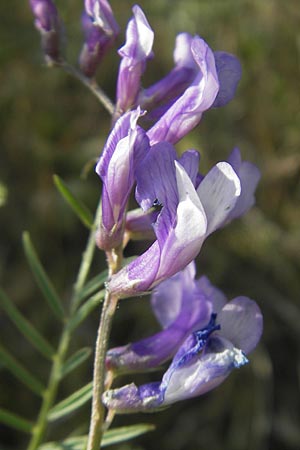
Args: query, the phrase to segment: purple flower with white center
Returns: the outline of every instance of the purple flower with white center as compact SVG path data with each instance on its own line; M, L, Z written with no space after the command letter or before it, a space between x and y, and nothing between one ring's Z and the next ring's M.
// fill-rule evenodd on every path
M165 407L176 402L201 395L215 388L225 380L234 368L239 368L248 362L246 355L254 349L259 341L262 333L263 323L261 311L254 301L246 297L238 297L224 305L218 314L214 313L206 327L189 335L176 354L169 368L163 377L161 382L156 382L137 387L134 383L120 388L106 391L103 395L103 403L110 409L118 413L151 412Z
M137 96L140 90L140 81L146 65L146 61L153 56L152 50L154 34L142 10L139 6L135 5L132 10L134 15L128 23L126 34L126 44L118 51L122 59L120 64L117 85L117 93L116 116L120 116L126 111L134 106L136 103Z
M212 51L203 39L197 36L192 39L191 46L191 50L194 60L198 67L198 71L196 76L193 81L180 97L171 105L158 121L148 132L150 143L153 144L162 141L167 141L174 144L178 141L196 126L200 122L203 112L210 108L213 104L217 96L219 89L219 84L214 55Z
M79 64L82 72L88 77L94 76L98 66L109 48L112 46L119 32L119 28L117 22L116 22L111 8L107 0L85 0L85 10L82 15L82 26L85 37L85 41L79 59Z
M240 180L230 164L221 162L214 166L202 180L196 190L195 186L199 182L198 171L199 154L195 151L188 151L177 161L175 150L171 144L165 142L153 145L137 171L137 180L136 197L142 209L146 211L157 202L161 205L161 209L153 225L157 239L147 251L112 277L107 286L111 293L124 297L147 291L184 268L197 256L206 237L216 230L224 225L234 207L241 192Z
M123 115L116 123L108 138L101 156L97 164L96 169L97 173L103 181L102 202L102 215L100 227L97 234L97 242L100 248L107 250L119 247L122 243L122 238L127 204L129 196L135 181L137 167L145 156L149 146L148 139L144 130L136 124L142 113L139 108Z
M30 0L30 6L35 18L35 26L41 35L42 41L42 48L48 63L59 62L60 60L60 43L61 25L56 6L51 0Z
M152 294L151 299L152 306L157 317L163 328L163 330L153 335L138 342L115 348L109 350L106 357L106 367L116 375L124 373L137 372L157 368L166 361L172 358L185 339L189 334L197 329L203 328L207 323L212 312L213 303L212 292L217 296L215 287L208 295L206 286L208 282L205 278L195 281L195 265L193 261L185 269L169 279L166 280L156 287Z

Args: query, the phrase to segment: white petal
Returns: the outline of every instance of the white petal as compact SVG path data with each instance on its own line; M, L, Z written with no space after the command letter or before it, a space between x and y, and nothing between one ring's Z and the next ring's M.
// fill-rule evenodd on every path
M220 162L212 168L208 174L204 177L197 190L200 199L207 217L207 236L219 228L225 223L230 212L234 207L241 192L241 187L240 180L231 166L231 165L225 162Z
M233 345L243 350L246 354L252 351L256 346L261 336L263 327L263 319L262 314L257 304L252 300L246 297L237 297L225 305L221 312L218 316L217 321L221 326L221 330L222 336L231 341Z

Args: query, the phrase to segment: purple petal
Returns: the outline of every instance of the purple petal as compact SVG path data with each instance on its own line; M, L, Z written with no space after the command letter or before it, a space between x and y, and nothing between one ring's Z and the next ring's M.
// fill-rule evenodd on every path
M101 248L107 248L117 244L113 238L113 234L117 232L123 225L122 224L125 219L125 212L128 199L135 180L135 173L137 167L145 156L149 145L145 132L137 125L137 121L141 115L141 111L139 109L129 112L119 119L112 131L106 143L102 154L96 167L96 171L103 181L102 206L102 227L99 234L103 233L103 238L99 235L99 242L102 243Z
M132 295L137 292L147 291L162 281L186 267L198 254L204 241L207 230L207 219L201 203L191 180L182 166L175 161L177 192L172 191L172 181L167 170L160 172L162 168L158 166L154 167L153 174L158 171L160 177L156 180L155 176L152 176L151 185L148 190L153 191L149 199L147 195L148 186L145 190L145 195L141 192L138 197L142 207L146 207L153 202L152 195L164 195L165 206L162 202L162 209L154 226L155 232L158 240L142 255L114 276L108 284L108 288L115 294L123 296ZM175 163L169 158L170 154L170 148L167 152L168 159L164 169ZM157 160L163 161L162 152L157 154ZM176 196L178 196L178 204L174 214L176 203ZM166 189L164 192L163 183L167 183ZM149 166L149 174L152 166ZM153 180L158 181L153 184Z
M155 235L152 224L155 219L153 221L153 213L151 209L145 212L139 208L134 210L129 211L126 215L125 231L128 233L130 239L137 240L155 240Z
M149 110L149 109L158 108L160 103L167 103L180 96L193 80L197 71L197 66L192 55L191 48L192 36L187 33L180 33L176 38L174 57L175 67L163 78L148 88L140 92L138 103L143 108Z
M179 272L172 277L159 284L154 290L151 297L152 308L156 317L163 328L168 327L176 318L180 312L182 300L182 294L183 288L186 293L185 296L187 296L189 291L193 288L196 271L195 263L193 260L183 271Z
M148 250L118 272L117 274L113 275L107 285L108 290L112 293L118 295L120 298L125 297L133 296L139 293L148 291L154 282L160 263L160 251L158 241L155 241Z
M237 201L235 206L228 216L228 220L232 220L246 213L255 203L255 192L259 181L261 176L259 171L257 167L253 164L247 161L242 161L241 158L240 152L236 147L229 157L228 161L232 166L239 178L241 183L241 194Z
M220 162L212 168L208 174L204 178L198 187L197 192L202 203L207 219L207 235L208 235L225 224L229 214L233 209L241 192L240 181L232 167L227 162Z
M216 97L219 87L214 58L213 53L204 40L196 36L193 40L191 48L194 59L199 68L199 72L193 82L152 128L148 131L148 135L152 144L161 141L166 141L175 143L190 131L200 122L203 112L211 107Z
M110 349L107 354L106 361L107 368L114 371L114 373L118 374L144 371L158 367L171 358L176 352L188 334L192 332L195 328L202 328L206 322L211 312L210 304L204 297L200 298L195 296L195 293L191 292L190 297L186 297L186 293L182 292L181 305L180 312L174 321L166 328L162 331L140 341L121 347Z
M155 282L159 282L181 270L195 258L199 252L206 236L207 226L207 219L192 182L181 165L175 161L178 196L179 200L176 213L176 222L174 228L171 228L167 237L163 243L161 241L161 261L159 270ZM156 231L159 239L159 230Z
M175 219L178 200L174 161L176 158L176 152L173 146L164 142L151 147L146 157L141 164L138 171L137 176L136 198L143 210L147 210L152 207L155 202L161 205L162 209L154 226L156 233L158 233L158 239L162 241L166 239L170 228L172 226Z
M157 367L173 356L186 337L195 330L201 328L207 323L212 311L212 305L198 288L194 281L195 269L193 262L183 271L163 282L155 289L152 295L151 300L153 308L159 319L163 322L164 330L137 342L121 347L110 349L107 354L106 361L107 368L114 371L115 374L143 371Z
M171 404L178 401L198 396L203 394L213 389L223 382L235 367L240 367L248 362L241 350L237 349L227 340L213 334L209 339L203 353L193 359L193 363L189 362L185 365L178 367L178 369L172 372L164 391L164 398L162 406Z
M214 286L206 276L202 276L197 282L198 289L211 301L212 305L212 309L214 313L219 313L227 302L227 298L221 290Z
M136 103L136 99L140 89L140 80L145 68L146 61L153 56L152 51L152 47L154 38L154 34L143 12L138 5L133 7L133 18L129 21L126 33L126 44L118 51L122 58L119 71L117 86L117 104L116 108L118 115L122 114Z
M221 326L222 336L231 341L235 347L237 347L247 354L251 352L255 348L261 337L263 326L263 318L260 310L257 304L252 300L246 297L237 297L225 305L218 317L218 320Z
M42 49L48 63L61 62L60 47L60 43L62 31L61 22L55 5L52 0L30 0L31 9L35 18L35 27L40 32Z
M45 32L48 32L57 28L58 22L58 14L57 9L55 5L52 0L30 0L30 5L33 13L35 17L35 24L38 30Z
M235 56L228 53L219 51L214 53L216 65L220 87L218 94L212 106L215 107L220 107L226 105L234 96L240 79L242 74L241 66L239 60Z
M100 29L108 36L116 36L119 32L119 27L114 17L113 12L108 1L106 0L85 0L85 8L86 12L92 20L94 25Z
M199 166L200 156L199 152L196 150L191 150L185 151L181 156L179 159L179 163L182 165L189 176L194 186L196 187L198 176L198 170Z
M110 6L106 0L86 0L85 5L85 10L82 16L82 26L85 37L85 42L81 51L79 59L80 70L88 77L94 76L98 66L108 50L113 44L119 32L119 28L115 20Z

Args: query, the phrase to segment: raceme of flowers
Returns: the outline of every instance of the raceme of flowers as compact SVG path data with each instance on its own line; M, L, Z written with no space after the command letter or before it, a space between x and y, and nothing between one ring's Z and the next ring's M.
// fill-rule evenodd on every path
M203 394L221 384L234 368L239 368L248 362L247 355L255 348L262 334L262 315L256 303L247 297L237 297L228 302L224 294L210 283L205 276L195 279L195 261L206 238L211 234L247 212L255 202L255 192L260 176L258 169L251 163L242 159L239 149L235 148L225 160L217 163L206 174L198 173L200 156L197 150L189 149L179 156L173 146L199 124L204 113L211 108L224 106L234 97L241 74L241 66L236 57L225 52L213 52L203 38L183 32L176 37L174 52L174 67L160 80L145 89L142 85L142 77L149 59L154 58L153 45L155 35L142 9L135 5L127 27L125 43L118 52L121 58L116 84L116 97L112 129L96 166L96 171L103 183L102 198L102 215L96 237L98 246L107 252L121 251L130 239L150 239L149 248L108 280L107 288L112 295L122 298L150 292L152 308L163 330L140 341L109 350L106 359L107 369L113 376L162 368L166 361L170 364L160 381L137 387L134 383L104 392L103 403L110 409L118 413L157 410L177 401ZM93 78L104 56L116 41L119 29L108 0L85 0L82 22L85 41L79 57L79 68L86 77ZM62 29L56 8L51 0L30 0L36 26L41 34L43 50L48 61L57 63L63 58L60 45ZM128 201L133 192L139 208L128 212Z

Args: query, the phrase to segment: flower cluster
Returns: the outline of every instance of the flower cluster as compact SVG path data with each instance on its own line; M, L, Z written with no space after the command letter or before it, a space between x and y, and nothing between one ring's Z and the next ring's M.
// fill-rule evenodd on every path
M225 161L219 162L205 175L198 172L200 155L196 150L188 150L178 157L174 145L199 123L205 110L227 104L233 98L241 73L240 64L234 56L223 52L213 52L202 38L184 33L177 35L174 53L174 68L165 77L146 89L142 88L141 79L148 59L153 57L152 47L154 34L142 10L136 5L127 28L125 45L119 51L121 59L117 84L117 99L114 117L115 123L95 169L103 182L102 205L102 218L97 237L98 245L108 252L125 245L130 238L146 238L152 240L150 248L110 278L106 287L113 295L123 298L152 291L151 301L154 312L162 326L162 331L140 341L109 350L106 359L107 370L114 376L160 368L167 360L172 362L160 381L138 387L133 383L120 388L106 390L102 399L106 407L118 413L156 410L183 399L200 395L219 385L232 371L248 362L246 355L256 347L262 332L262 315L255 301L245 297L239 297L227 302L225 296L204 277L195 280L195 260L206 238L212 233L248 211L254 203L254 193L260 177L258 169L250 162L242 161L240 152L236 147ZM127 212L128 199L135 184L135 199L141 208Z
M234 96L241 74L241 66L236 57L225 52L214 52L201 37L181 32L176 39L174 53L174 66L167 75L148 88L142 87L142 77L149 59L153 58L154 33L143 11L136 5L127 27L125 44L119 50L120 60L112 129L96 166L96 171L103 183L102 198L102 214L96 238L98 246L109 255L122 252L129 239L147 239L151 241L149 249L109 278L107 285L108 293L119 299L151 292L151 303L155 314L162 327L162 331L140 341L109 350L106 359L107 370L112 376L161 368L166 361L172 361L160 381L138 387L134 384L105 391L102 400L107 408L119 413L156 410L180 400L200 395L219 385L234 368L238 368L248 362L246 355L254 349L262 335L262 315L256 303L247 297L237 297L228 302L224 294L210 283L205 276L195 279L195 260L207 236L247 212L255 202L254 194L260 177L258 169L251 163L242 159L239 149L235 148L226 160L219 162L206 174L198 173L200 154L192 148L178 156L174 145L198 125L207 109L225 106ZM87 78L93 77L103 56L115 41L119 29L107 0L85 0L85 10L82 17L85 40L79 59L80 69ZM37 27L42 34L46 56L57 62L60 50L52 35L58 36L60 30L57 12L51 0L30 0ZM134 189L139 208L127 212L129 199Z
M117 374L142 371L158 368L166 361L173 358L168 370L164 374L161 382L152 383L138 387L133 383L120 388L106 391L103 397L105 405L119 413L157 410L178 401L203 394L221 384L234 368L238 368L248 362L246 355L254 349L260 338L262 331L262 315L256 303L247 297L238 297L228 302L224 294L211 284L205 276L195 281L195 265L193 261L185 269L159 285L154 291L151 297L152 306L156 316L163 327L162 331L150 337L123 347L111 349L107 355L107 368Z
M85 6L83 11L81 20L85 41L79 56L79 63L80 69L84 75L90 78L94 77L97 69L104 56L108 50L114 43L119 32L119 28L114 16L111 8L107 0L85 0ZM58 64L63 61L61 43L64 39L62 22L59 17L58 12L53 0L30 0L30 5L35 18L35 26L41 34L42 42L42 47L47 63Z

